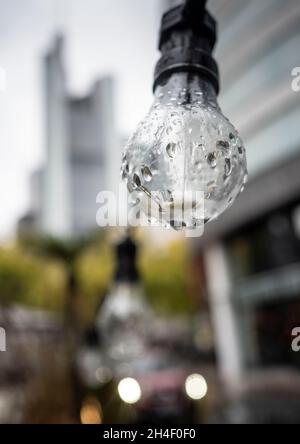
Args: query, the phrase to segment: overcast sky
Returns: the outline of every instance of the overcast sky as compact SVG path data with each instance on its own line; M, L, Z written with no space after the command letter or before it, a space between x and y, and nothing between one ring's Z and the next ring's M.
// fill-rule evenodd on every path
M1 195L0 238L6 238L13 233L15 221L28 209L29 201L28 179L31 171L43 162L45 150L42 65L42 56L51 43L52 38L57 31L62 29L66 37L66 65L70 91L77 94L84 94L96 78L102 75L113 74L116 80L116 105L118 128L121 135L129 134L150 106L152 100L151 87L153 68L158 57L157 46L157 36L163 0L0 0L0 27L1 31L0 48L0 182ZM6 73L6 87L4 91L1 83L4 69Z

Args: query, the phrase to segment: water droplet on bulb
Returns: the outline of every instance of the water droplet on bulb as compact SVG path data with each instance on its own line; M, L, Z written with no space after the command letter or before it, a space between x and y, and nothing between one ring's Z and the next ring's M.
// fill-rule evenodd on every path
M209 181L211 182L207 183L208 192L211 193L215 190L216 186L216 182L214 181Z
M209 165L211 168L215 168L217 165L217 157L215 152L210 152L207 156L207 161Z
M162 191L161 194L163 201L169 203L173 203L174 201L172 194L170 190L165 190L167 191Z
M152 173L148 166L143 166L141 169L142 175L144 179L146 182L150 182L151 181L153 176L152 177Z
M131 193L130 196L129 203L133 205L136 205L140 203L140 199L135 192L133 193Z
M141 181L139 176L135 173L133 176L133 181L135 186L139 188L141 185Z
M226 151L227 152L230 146L228 142L226 141L221 140L216 143L217 148L223 151Z
M170 158L174 158L176 151L176 144L174 143L169 143L166 148L167 154L168 154Z
M203 227L204 223L204 220L202 219L192 218L192 222L191 227L194 228L198 228Z
M158 165L158 161L153 161L151 164L150 168L152 176L156 174L158 171L159 166Z
M243 153L243 149L240 145L238 148L238 151L241 156Z
M186 228L186 223L184 221L180 221L172 220L170 221L170 225L174 230L179 231L180 231Z
M127 182L127 189L129 193L131 193L135 190L134 189L131 183L129 182Z
M230 176L232 171L232 164L230 159L228 158L226 158L225 161L225 167L224 165L225 175L226 177Z
M212 221L218 219L218 212L217 211L213 211L212 215L211 216L210 221Z
M203 144L199 144L195 146L197 147L196 148L199 150L205 151L205 146Z

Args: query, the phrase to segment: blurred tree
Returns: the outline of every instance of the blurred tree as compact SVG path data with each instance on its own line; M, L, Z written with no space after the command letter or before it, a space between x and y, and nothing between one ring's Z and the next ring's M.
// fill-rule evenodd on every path
M36 237L22 239L19 248L9 249L0 249L0 303L11 303L15 302L37 307L62 312L64 308L69 316L76 318L80 325L87 325L91 323L102 298L109 286L112 278L115 264L114 252L105 235L101 235L75 241ZM139 266L149 301L156 312L174 314L178 313L191 314L196 306L190 294L190 262L187 247L184 241L176 241L157 251L151 248L142 248L139 257Z
M64 305L65 319L69 327L70 327L77 331L79 323L78 305L77 301L79 296L78 282L76 272L76 260L90 241L90 239L70 240L66 240L47 237L28 237L22 239L22 245L28 250L40 257L44 260L50 258L59 262L62 264L66 274L66 295Z
M69 378L73 399L73 415L75 421L79 421L83 392L82 385L77 372L77 363L78 347L80 343L82 332L82 325L79 307L80 293L80 289L76 266L77 261L79 257L86 248L96 241L91 237L79 239L61 239L46 237L28 237L22 239L23 246L42 258L49 257L53 258L59 261L63 264L66 275L66 292L64 300L64 316L66 331L67 358L69 363Z
M0 249L0 302L1 306L17 303L53 311L61 312L62 310L65 285L65 277L64 272L60 265L54 261L46 260L42 262L25 252L19 248L13 248L11 249Z
M157 313L173 315L178 314L190 315L194 313L196 303L191 296L190 267L190 259L186 243L183 241L177 241L163 247L159 252L153 249L145 246L141 248L138 260L138 267L141 273L146 295L152 307ZM102 239L100 243L91 246L83 252L77 263L78 278L80 283L80 287L89 303L82 306L81 312L85 314L85 318L86 322L91 322L103 296L109 288L112 279L115 266L115 256L114 249L107 240Z
M195 304L189 290L190 285L189 280L189 267L190 261L186 243L183 241L177 241L170 244L159 251L151 249L143 249L140 258L140 270L143 278L146 294L153 307L158 313L171 314L182 314L189 315L193 313L195 309Z
M77 269L79 284L87 302L81 301L81 310L83 322L87 325L93 323L95 315L103 297L110 285L115 267L115 261L113 249L112 247L106 239L101 239L101 240L88 248L83 253L78 259L77 264Z

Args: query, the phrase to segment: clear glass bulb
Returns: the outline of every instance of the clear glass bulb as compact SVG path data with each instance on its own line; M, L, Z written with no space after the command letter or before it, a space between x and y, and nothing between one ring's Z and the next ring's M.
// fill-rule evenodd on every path
M119 368L120 364L126 364L131 365L140 358L146 345L151 315L151 311L145 299L142 287L139 283L121 282L117 282L113 286L110 292L106 297L99 311L97 318L97 327L100 333L105 360L107 365L114 370Z
M242 190L247 180L247 170L245 150L241 139L236 129L222 113L217 102L216 94L212 85L195 74L185 73L174 73L163 85L156 88L154 102L149 112L125 146L121 169L122 178L127 182L129 193L138 193L142 209L147 211L143 201L151 199L151 213L148 217L153 218L166 226L170 226L178 230L196 228L217 217L231 205ZM182 207L182 219L174 220L172 208ZM182 198L189 191L194 196L198 195L198 201L194 198L190 203L185 200L182 206ZM195 209L202 205L204 210L195 216ZM153 203L156 208L153 213Z

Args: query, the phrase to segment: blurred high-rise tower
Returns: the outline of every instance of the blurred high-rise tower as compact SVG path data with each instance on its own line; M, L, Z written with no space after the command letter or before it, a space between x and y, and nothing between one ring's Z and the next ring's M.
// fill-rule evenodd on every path
M41 228L47 233L59 236L66 236L70 233L71 227L71 187L70 180L71 176L70 159L71 150L70 143L70 135L68 129L68 111L66 92L66 83L62 57L63 45L63 41L62 37L57 37L54 46L45 57L44 68L46 95L46 117L47 159L44 173L41 178L43 182L42 187Z
M120 160L120 142L116 134L114 106L114 83L112 78L108 77L96 81L88 94L81 97L75 97L68 94L63 62L63 38L59 35L44 60L46 123L46 138L47 154L45 167L33 173L31 180L31 211L19 223L20 231L32 231L62 238L81 236L96 229L96 197L99 191L105 189L112 190L118 181L118 171Z

